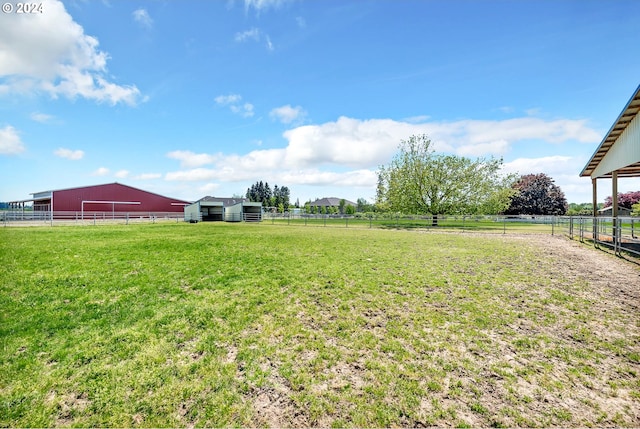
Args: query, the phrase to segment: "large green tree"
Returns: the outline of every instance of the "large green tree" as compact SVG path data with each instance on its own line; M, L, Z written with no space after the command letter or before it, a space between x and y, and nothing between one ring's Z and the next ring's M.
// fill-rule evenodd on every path
M465 157L446 154L436 154L432 148L432 143L426 135L415 135L400 143L399 150L388 166L381 166L378 172L377 205L393 211L420 214L429 214L434 216L433 224L437 226L437 216L447 214L493 214L501 212L509 205L510 197L514 192L511 186L515 178L513 175L502 175L501 170L503 163L501 159L491 158L487 159L481 158L473 160Z

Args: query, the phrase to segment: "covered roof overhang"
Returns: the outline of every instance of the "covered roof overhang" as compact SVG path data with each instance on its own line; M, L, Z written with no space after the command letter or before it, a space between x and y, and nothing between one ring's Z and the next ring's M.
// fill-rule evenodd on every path
M614 170L620 177L640 177L640 156L634 156L629 159L629 155L640 154L640 142L636 141L640 127L640 120L638 114L640 110L640 85L625 107L580 174L580 177L602 178L611 177ZM619 141L618 148L611 150L615 143ZM634 129L634 133L630 132L630 125Z

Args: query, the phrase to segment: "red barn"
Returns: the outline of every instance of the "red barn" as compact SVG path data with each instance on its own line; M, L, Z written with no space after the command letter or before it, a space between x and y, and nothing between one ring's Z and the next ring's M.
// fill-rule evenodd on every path
M182 213L185 206L191 202L167 197L118 183L56 190L33 193L33 200L34 211L61 212L85 212L132 213L136 212L157 213Z

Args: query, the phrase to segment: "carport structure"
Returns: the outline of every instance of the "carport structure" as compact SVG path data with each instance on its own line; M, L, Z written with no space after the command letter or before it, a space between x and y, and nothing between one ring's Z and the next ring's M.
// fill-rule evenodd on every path
M618 178L627 177L640 177L640 119L638 114L640 110L640 85L635 92L623 110L582 171L579 177L591 177L592 185L593 217L597 216L597 179L606 178L612 179L612 216L614 220L618 215Z

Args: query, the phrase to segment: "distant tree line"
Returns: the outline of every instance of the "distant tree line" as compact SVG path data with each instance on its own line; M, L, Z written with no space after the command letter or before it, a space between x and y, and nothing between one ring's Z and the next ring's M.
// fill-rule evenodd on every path
M269 186L268 182L257 182L247 189L246 196L250 201L262 203L263 207L275 207L279 212L283 212L289 209L290 205L290 189L286 186L282 186L274 185L273 189Z

